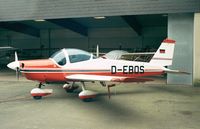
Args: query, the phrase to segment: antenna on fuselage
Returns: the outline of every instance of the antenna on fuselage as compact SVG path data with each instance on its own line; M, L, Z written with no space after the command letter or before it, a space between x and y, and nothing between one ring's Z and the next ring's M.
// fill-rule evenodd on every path
M96 52L96 57L99 57L99 45L97 43Z

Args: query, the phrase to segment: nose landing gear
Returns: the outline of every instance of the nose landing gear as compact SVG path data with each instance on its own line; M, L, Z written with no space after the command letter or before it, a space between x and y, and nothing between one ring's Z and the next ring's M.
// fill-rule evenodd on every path
M53 93L53 90L51 89L41 89L41 86L44 86L41 82L38 87L39 88L36 88L32 89L30 93L33 98L37 100L42 99L43 96L45 96L49 95Z

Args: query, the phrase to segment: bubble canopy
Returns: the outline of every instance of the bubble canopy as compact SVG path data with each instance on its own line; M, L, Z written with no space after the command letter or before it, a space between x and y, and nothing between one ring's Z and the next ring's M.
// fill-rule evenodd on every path
M51 59L53 59L58 65L63 66L67 64L68 63L74 63L88 60L96 58L92 55L92 54L83 50L77 49L69 49L63 48L65 49L62 49L54 53L50 58Z

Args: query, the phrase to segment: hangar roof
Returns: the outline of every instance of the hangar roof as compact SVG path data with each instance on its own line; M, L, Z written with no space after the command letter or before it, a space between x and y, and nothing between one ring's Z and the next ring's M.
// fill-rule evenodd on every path
M99 16L115 16L136 15L152 14L173 13L192 13L200 11L200 0L70 0L42 0L0 0L0 21L13 21L41 19L47 19L70 18L90 17Z

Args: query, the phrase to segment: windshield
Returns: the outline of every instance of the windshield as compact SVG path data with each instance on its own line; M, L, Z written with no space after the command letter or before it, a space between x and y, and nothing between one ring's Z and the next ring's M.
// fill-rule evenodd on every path
M62 66L64 66L67 62L66 58L67 60L69 57L69 62L72 63L74 63L88 60L97 58L88 52L78 49L63 49L59 51L54 53L50 58L53 58L51 59L55 60L56 63ZM66 57L65 52L67 53L68 57Z
M66 64L66 58L64 53L63 50L61 50L53 54L50 58L53 58L51 59L55 60L56 63L62 66Z

